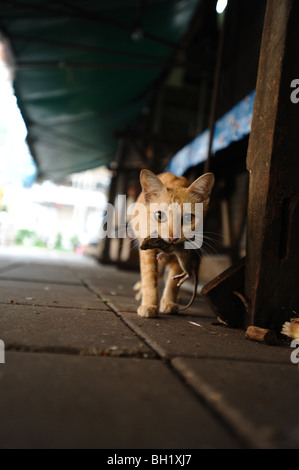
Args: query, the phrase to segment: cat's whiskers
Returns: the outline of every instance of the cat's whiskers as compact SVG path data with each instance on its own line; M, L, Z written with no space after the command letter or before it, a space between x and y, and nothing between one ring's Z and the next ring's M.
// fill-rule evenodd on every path
M204 235L207 234L215 235L222 239L224 238L224 235L218 232L204 231L203 232Z
M185 240L192 244L195 248L194 250L196 253L199 258L201 256L198 251L201 250L201 247L194 242L194 240L192 240L187 237L184 237L187 239Z
M205 233L203 233L203 238L221 246L223 241L224 240L218 240L214 238L209 236Z
M197 256L204 256L204 257L209 259L209 263L212 268L211 271L214 272L214 276L217 276L219 273L219 267L216 262L215 259L215 255L218 255L219 253L211 244L207 242L207 237L209 240L209 237L205 236L205 233L203 239L203 244L199 247L194 241L194 240L186 238L189 242L195 246ZM213 239L209 241L214 241ZM199 252L200 250L201 254Z
M211 254L218 255L219 253L215 247L210 243L206 240L204 240L203 243L204 250L205 248L209 248L211 250Z

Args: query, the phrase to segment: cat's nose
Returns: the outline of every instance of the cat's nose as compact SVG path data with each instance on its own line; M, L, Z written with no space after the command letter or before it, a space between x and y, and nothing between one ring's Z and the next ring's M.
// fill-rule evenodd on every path
M173 243L177 241L178 239L179 238L170 237L169 240L172 244Z

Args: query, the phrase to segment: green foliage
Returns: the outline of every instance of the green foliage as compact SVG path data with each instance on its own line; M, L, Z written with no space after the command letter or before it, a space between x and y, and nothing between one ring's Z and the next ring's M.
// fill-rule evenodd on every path
M15 237L14 241L16 245L23 245L25 244L31 246L44 248L48 248L47 241L42 238L38 237L35 231L33 231L26 229L20 229L17 233ZM63 237L61 233L57 233L57 234L54 246L54 250L64 250L62 243ZM72 247L75 247L79 241L78 237L74 236L71 240Z
M71 236L70 242L73 249L75 248L80 244L79 239L77 235L76 235L72 237Z
M58 233L56 237L55 246L54 244L54 249L58 249L58 250L62 249L62 234L60 233Z
M36 237L33 242L33 246L46 248L47 246L47 244L43 239Z
M44 248L47 247L47 243L42 239L38 237L34 231L31 231L27 229L20 229L17 233L14 240L15 244L19 245L23 245L27 240L31 246L42 247Z
M25 240L26 239L33 240L34 235L35 237L35 232L27 229L20 229L17 233L15 237L15 243L18 245L23 245Z

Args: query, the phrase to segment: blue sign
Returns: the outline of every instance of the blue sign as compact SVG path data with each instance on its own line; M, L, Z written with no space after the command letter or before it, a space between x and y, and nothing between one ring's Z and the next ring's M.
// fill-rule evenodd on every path
M253 91L217 121L216 120L212 145L212 154L227 147L233 142L240 140L250 133L253 110L255 91ZM208 156L209 140L210 130L206 130L173 156L166 169L177 176L182 176L188 168L195 166L206 160Z

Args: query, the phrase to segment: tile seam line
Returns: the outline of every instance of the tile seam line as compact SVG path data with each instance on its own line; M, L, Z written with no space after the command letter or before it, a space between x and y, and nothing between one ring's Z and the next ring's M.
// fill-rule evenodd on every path
M244 448L251 448L253 447L250 441L241 437L237 429L228 422L222 414L217 410L205 399L192 384L188 382L184 376L172 363L173 360L178 358L178 356L168 357L164 352L162 348L154 341L148 341L146 337L142 333L138 326L137 328L132 330L139 335L147 345L151 347L155 351L159 358L165 365L169 370L180 382L207 410L217 421L224 429L228 430L231 436ZM132 326L126 322L126 320L119 311L115 311L116 315L120 316L127 325L132 329ZM185 358L180 356L180 360ZM191 357L185 357L187 359Z
M61 281L61 282L53 280L39 279L34 278L32 279L24 278L20 278L4 277L6 276L1 277L1 272L0 275L0 287L1 285L1 281L22 282L32 283L45 284L57 285L62 286L60 285L70 286L74 286L78 287L84 285L81 283L69 281Z
M14 263L10 264L1 268L0 269L0 275L3 271L3 273L14 269L26 266L26 263Z
M228 357L221 357L205 355L193 355L183 354L179 355L175 354L170 355L164 352L163 347L160 347L156 341L149 338L147 334L142 331L141 327L135 325L131 320L126 318L125 314L119 309L111 302L106 302L106 304L113 310L116 315L120 317L123 321L130 329L136 333L153 349L158 353L162 360L173 359L177 357L192 359L199 359L218 360L225 361L225 360L237 362L244 362L244 363L281 365L292 367L294 365L290 362L278 361L267 361L259 360L242 358ZM147 320L151 321L151 319L147 319Z
M173 364L174 359L183 360L195 357L183 356L176 356L170 357L165 354L162 348L154 341L149 341L146 336L142 332L139 327L136 328L131 322L126 320L120 310L115 309L115 314L121 317L126 324L136 333L142 338L144 342L153 349L168 368L192 394L196 396L198 400L202 403L217 420L220 425L224 426L237 441L244 447L250 449L256 448L257 449L272 448L271 443L263 439L258 430L254 428L252 429L245 423L238 425L238 421L235 417L235 411L227 404L220 406L208 398L206 394L199 390L199 388L189 381L179 368ZM198 359L212 359L210 358L204 357ZM109 306L113 309L113 303ZM228 408L228 412L224 409ZM260 436L261 436L257 438L254 436Z
M139 328L135 329L131 322L127 322L120 310L115 307L112 302L105 302L116 316L120 318L125 325L132 331L139 336L146 345L158 355L158 357L166 366L180 381L201 403L205 405L206 409L217 419L217 422L230 432L231 436L235 438L243 447L250 448L271 448L271 444L267 441L261 447L260 442L263 441L261 435L259 440L255 438L255 434L259 434L255 428L247 430L248 424L243 424L240 426L235 418L233 409L225 403L225 405L220 406L213 400L208 398L208 394L203 392L203 386L200 388L188 380L188 379L183 373L181 368L174 365L173 362L176 359L181 360L185 358L179 357L168 358L163 352L159 346L150 344ZM101 299L101 296L95 292L88 282L80 280L89 291L93 292L97 297ZM229 411L224 411L227 405ZM205 388L210 387L205 384L203 384Z
M184 371L184 366L181 361L185 358L177 357L171 359L169 366L185 385L188 386L197 397L218 420L223 426L230 431L231 435L237 439L240 443L248 449L276 449L266 437L265 439L257 427L251 425L239 415L237 411L221 396L219 400L219 392L201 378L190 379ZM175 360L177 364L173 364Z
M112 306L110 302L105 302L103 299L103 301L110 309L117 318L119 318L126 327L135 334L137 334L140 339L141 340L147 345L154 354L158 354L158 358L162 359L164 358L161 358L159 353L149 344L147 340L134 329L132 327L118 311L116 308L113 308L113 303ZM95 292L91 286L85 281L81 281L89 291L96 295L96 297L97 297L102 300L101 296Z
M0 305L12 306L19 305L25 307L30 307L47 308L62 309L79 310L83 310L99 312L110 312L110 310L93 307L86 307L82 306L82 307L63 305L55 305L33 304L20 302L14 303L14 301L8 302L4 302L0 301Z
M102 350L95 354L87 349L60 347L38 347L24 346L16 344L6 344L5 347L6 352L27 353L39 354L60 355L66 356L85 357L103 358L126 359L155 360L159 359L156 354L151 355L147 353L142 352L138 353L138 352L130 354L131 353L126 352L118 354L109 353L109 348Z

